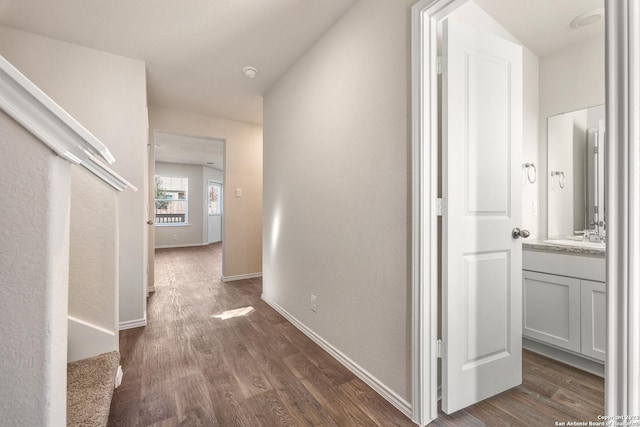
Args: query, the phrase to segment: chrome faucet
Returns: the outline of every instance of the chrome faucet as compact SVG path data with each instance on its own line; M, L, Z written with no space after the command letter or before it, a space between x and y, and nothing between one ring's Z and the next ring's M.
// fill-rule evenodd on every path
M605 230L599 231L595 229L584 229L586 230L574 231L574 235L578 235L582 234L582 240L592 242L605 242Z
M590 230L584 230L583 239L584 241L595 242L604 242L605 240L604 232L603 230L602 234L597 231L599 230L592 229Z

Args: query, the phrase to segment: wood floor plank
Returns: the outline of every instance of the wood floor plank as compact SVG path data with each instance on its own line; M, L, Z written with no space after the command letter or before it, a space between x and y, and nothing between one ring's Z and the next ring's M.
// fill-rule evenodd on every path
M437 419L433 421L430 425L440 427L448 427L452 426L461 427L487 427L487 424L464 410L459 411L451 415L445 414L439 409L439 415Z
M177 418L180 424L192 426L212 427L220 425L216 416L213 404L210 399L210 395L205 378L201 373L184 378L175 384L175 395L177 411Z
M487 426L522 426L527 425L517 418L490 404L489 400L485 400L469 407L464 410L467 413L478 419L482 420Z
M356 379L355 375L331 356L325 350L313 348L313 351L304 351L307 357L325 377L329 379L332 384L336 386L343 384Z
M285 384L281 384L276 390L281 400L298 424L304 426L314 426L321 425L338 427L331 417L318 401L311 395L301 382L291 380Z
M148 299L148 327L120 331L120 347L124 378L121 386L115 390L108 425L132 427L194 425L232 427L312 426L316 427L371 426L410 426L412 422L269 306L261 300L262 282L260 278L225 283L221 282L221 243L200 247L156 250L156 291ZM440 413L433 426L454 426L553 425L554 421L584 420L602 413L604 392L602 379L526 351L523 356L523 385L451 415ZM228 310L250 305L256 310L249 315L223 320L210 317Z
M509 398L521 403L521 407L523 411L529 411L538 414L544 414L546 423L548 419L560 420L572 418L576 416L566 412L566 409L550 399L532 392L523 386L519 388L518 392L510 394Z
M157 423L177 416L177 409L174 391L169 388L159 387L154 389L146 390L140 402L140 411L139 416L148 423Z
M318 401L331 417L336 424L340 426L367 426L377 425L373 420L366 415L358 405L353 403L347 396L339 392L334 385L331 384L323 378L312 381L305 378L300 381L314 398Z
M548 413L537 411L532 408L529 404L522 404L522 401L515 398L515 397L519 392L517 387L504 393L504 395L499 398L487 400L487 403L497 409L513 418L518 420L521 425L543 425L548 422Z
M354 402L359 402L359 406L363 411L368 416L379 425L384 426L395 426L404 427L415 426L408 418L400 418L388 415L393 414L395 409L393 406L361 381L356 379L348 382L339 386L340 390Z
M268 426L273 426L294 427L299 425L289 412L275 391L271 390L247 399L241 404L251 425Z
M141 401L141 380L139 379L130 379L125 382L123 381L122 385L115 390L111 404L111 408L109 416L108 425L116 427L122 426L133 427L146 426L150 424L140 416L141 411L146 410Z
M221 362L209 366L203 369L203 376L204 376L216 417L219 421L221 426L251 426L246 418L241 405L243 398L240 391L240 387L230 370Z

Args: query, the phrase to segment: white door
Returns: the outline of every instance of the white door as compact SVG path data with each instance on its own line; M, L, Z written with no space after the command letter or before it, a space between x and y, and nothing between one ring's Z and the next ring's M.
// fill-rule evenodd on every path
M155 148L153 143L147 145L148 147L148 186L149 190L147 206L148 213L147 218L146 225L148 229L147 240L147 297L150 292L155 292L155 216L156 212L155 207Z
M214 181L208 181L208 243L214 243L222 241L222 184Z
M443 281L442 336L445 352L443 359L442 411L451 413L520 384L522 378L521 351L522 321L522 240L512 237L512 229L521 226L522 207L521 202L522 86L522 52L519 46L450 19L443 26L443 197L447 206L443 220Z

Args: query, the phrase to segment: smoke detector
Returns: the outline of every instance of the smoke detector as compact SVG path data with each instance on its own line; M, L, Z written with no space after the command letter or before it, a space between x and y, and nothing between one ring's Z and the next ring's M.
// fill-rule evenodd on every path
M257 69L253 67L248 66L243 68L243 72L245 75L247 77L252 79L256 77L258 73L258 71Z
M598 8L593 10L586 12L578 16L570 22L570 26L573 28L581 28L595 23L602 19L604 15L604 8Z

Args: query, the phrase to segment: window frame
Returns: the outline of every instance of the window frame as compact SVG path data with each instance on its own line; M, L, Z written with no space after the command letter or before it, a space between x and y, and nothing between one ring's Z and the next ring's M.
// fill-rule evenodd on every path
M189 197L189 177L187 176L166 174L156 174L154 177L154 226L161 227L183 227L189 225L189 203L188 205ZM156 204L158 202L180 202L184 203L184 222L176 222L158 223L158 208ZM185 192L185 198L156 198L157 193L155 193L158 187L158 178L181 179L186 180L186 190L163 190L177 193L181 191Z

